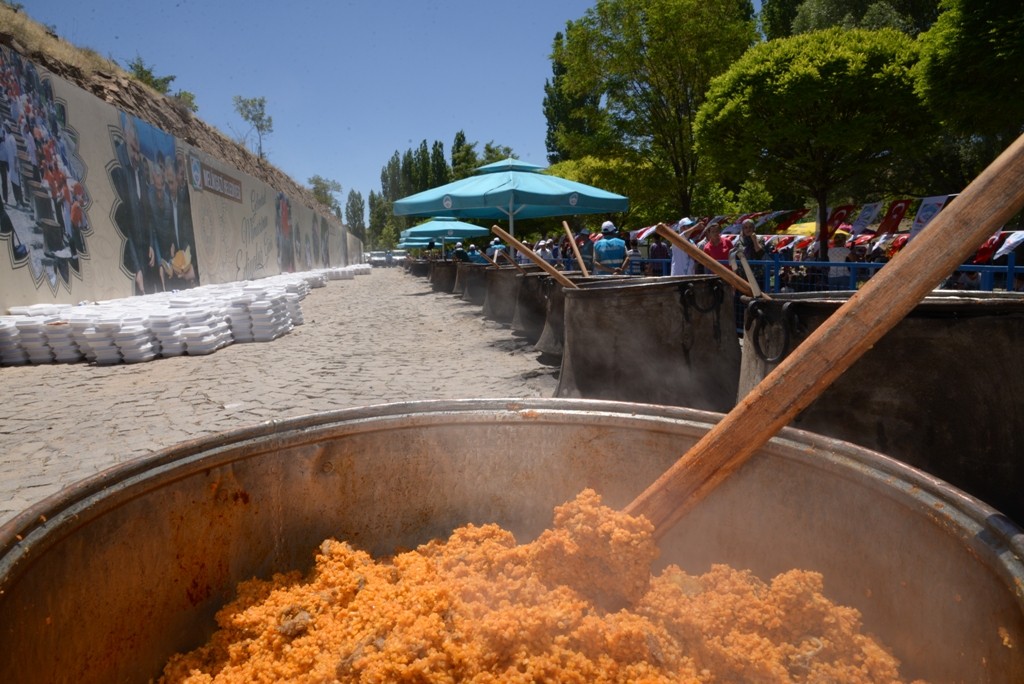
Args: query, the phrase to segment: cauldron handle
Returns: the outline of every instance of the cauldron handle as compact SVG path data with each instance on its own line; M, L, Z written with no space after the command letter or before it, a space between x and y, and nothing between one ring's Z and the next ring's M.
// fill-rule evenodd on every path
M670 468L626 507L626 512L647 517L654 525L656 538L660 538L701 499L735 472L765 443L817 397L980 246L997 229L1024 207L1024 136L1020 137L976 178L947 208L843 305L825 321Z

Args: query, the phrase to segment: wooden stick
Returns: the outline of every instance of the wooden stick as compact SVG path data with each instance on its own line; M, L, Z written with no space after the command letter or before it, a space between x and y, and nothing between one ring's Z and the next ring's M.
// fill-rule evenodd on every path
M589 274L585 265L577 244L570 228L566 221L563 221L563 227L565 232L568 237L571 248L574 253L581 272L584 277L589 277Z
M508 254L503 250L496 250L496 254L503 257L520 272L525 274L525 270Z
M772 299L761 292L758 282L742 249L738 250L738 257L746 276L746 278L751 288L754 297L766 299Z
M753 296L753 291L748 282L698 248L686 239L680 236L664 223L659 223L656 228L656 232L661 235L674 246L684 250L693 258L702 264L712 272L721 277L730 285L740 292L749 296Z
M659 539L703 497L731 475L766 442L817 397L980 246L995 231L1024 207L1024 136L1020 137L900 252L756 386L745 398L668 470L625 508L628 513L645 516L655 525L655 534Z
M492 231L501 238L514 246L550 275L563 286L575 289L578 286L541 257L498 226L493 224Z

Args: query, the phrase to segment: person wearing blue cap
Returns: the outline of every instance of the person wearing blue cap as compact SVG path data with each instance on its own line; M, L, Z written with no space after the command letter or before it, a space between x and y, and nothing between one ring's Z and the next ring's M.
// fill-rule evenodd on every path
M594 245L595 274L621 273L621 269L625 260L627 252L625 241L618 237L618 228L610 221L605 221L601 227L602 237Z

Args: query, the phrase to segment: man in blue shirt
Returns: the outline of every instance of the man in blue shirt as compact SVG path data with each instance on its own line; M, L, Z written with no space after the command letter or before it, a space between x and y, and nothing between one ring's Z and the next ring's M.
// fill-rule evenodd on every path
M601 227L602 238L594 244L595 275L607 275L613 273L620 273L627 251L625 241L618 237L618 230L611 221L605 221Z

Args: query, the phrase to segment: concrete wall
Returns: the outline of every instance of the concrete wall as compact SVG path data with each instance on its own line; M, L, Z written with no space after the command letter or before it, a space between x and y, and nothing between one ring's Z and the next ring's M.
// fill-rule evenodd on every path
M4 205L0 217L0 314L12 306L46 302L72 303L257 278L287 272L358 262L362 247L333 216L321 216L276 189L225 164L142 120L128 115L0 45L0 123L5 128L0 148Z

